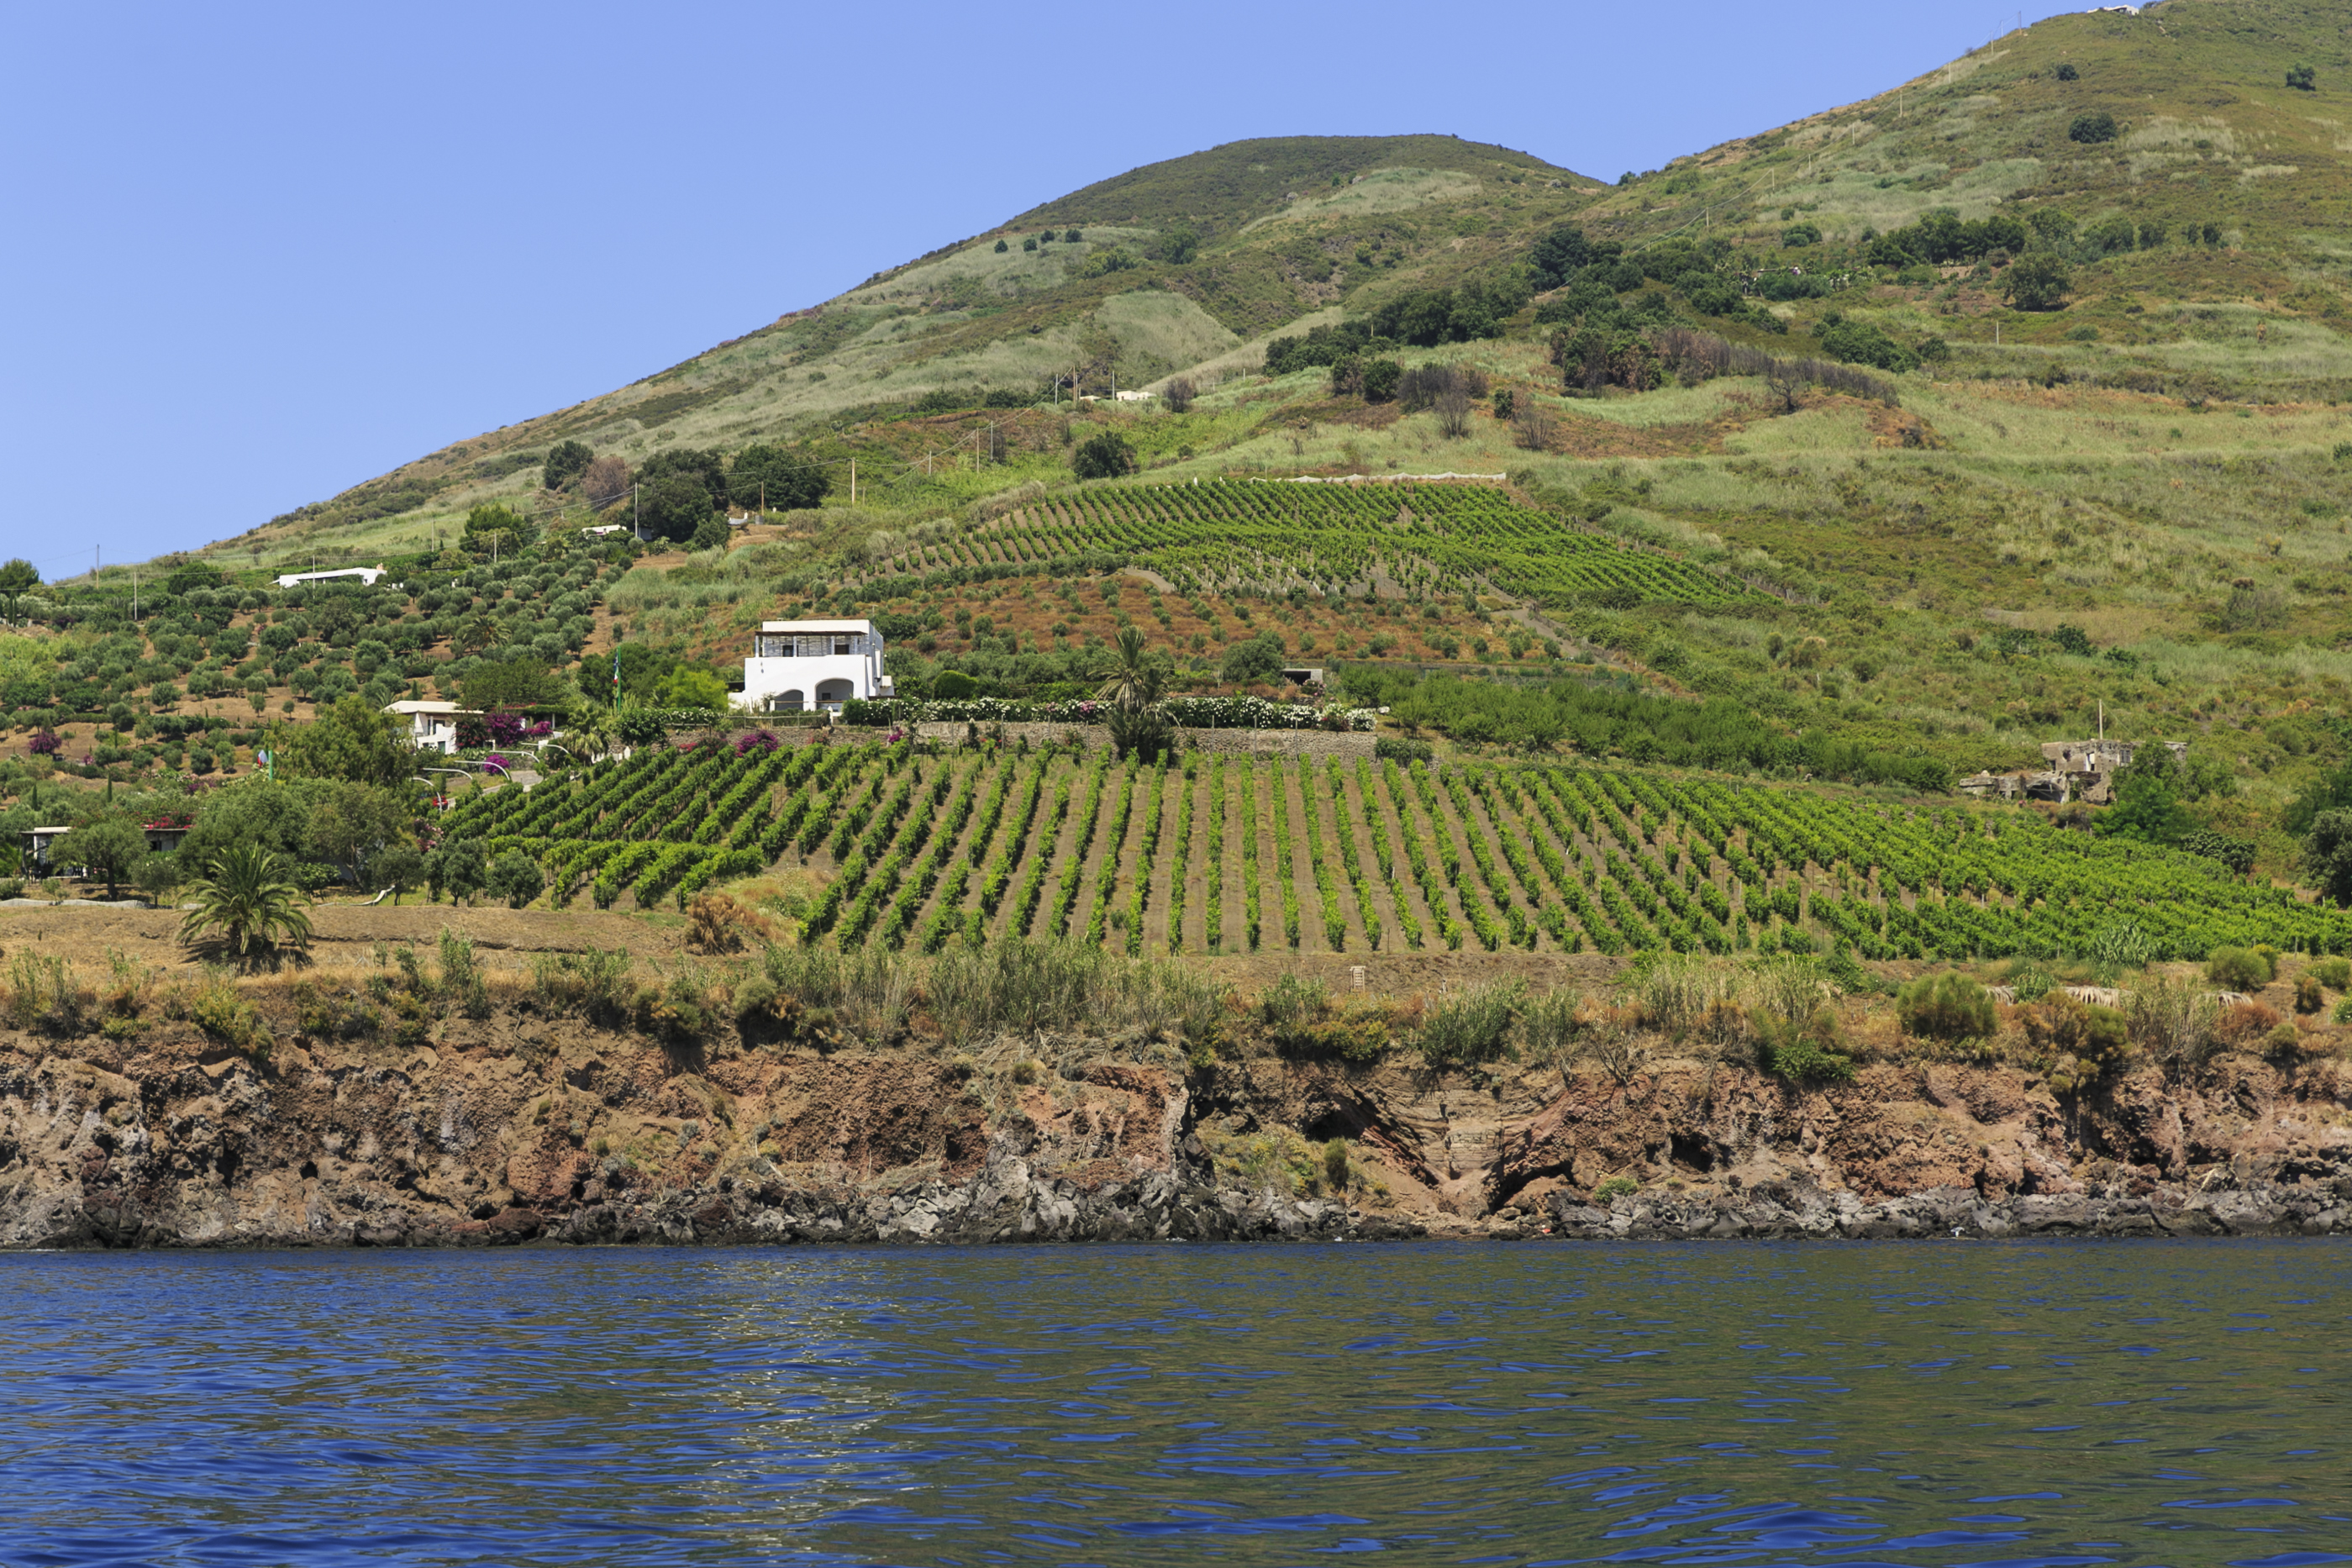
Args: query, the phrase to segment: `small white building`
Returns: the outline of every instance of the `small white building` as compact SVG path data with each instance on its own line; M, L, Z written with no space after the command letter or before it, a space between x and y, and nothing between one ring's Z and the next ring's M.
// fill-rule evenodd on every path
M44 876L52 874L61 868L51 864L51 851L57 841L72 832L70 826L34 826L24 831L26 858L34 876Z
M451 701L406 700L387 704L383 710L410 720L409 741L416 749L436 751L446 756L457 751L457 721L462 717L475 717L475 710L465 710Z
M634 533L631 525L615 523L584 526L580 529L582 536L593 540L601 540L615 534Z
M743 692L735 700L738 707L758 712L839 711L845 702L892 697L892 680L884 672L885 640L870 619L763 621L756 634L754 652L745 661Z
M381 564L373 567L360 567L308 573L280 574L275 580L276 586L285 590L306 584L355 579L368 586L373 586L386 572L386 568Z

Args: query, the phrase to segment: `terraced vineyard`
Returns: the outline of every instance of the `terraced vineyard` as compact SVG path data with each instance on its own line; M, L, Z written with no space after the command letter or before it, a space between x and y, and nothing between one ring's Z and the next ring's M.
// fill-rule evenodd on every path
M1412 590L1446 594L1482 584L1554 605L1601 599L1720 605L1757 596L1733 579L1663 554L1628 548L1559 516L1522 505L1496 486L1475 483L1306 483L1220 479L1199 484L1118 486L1078 490L1047 504L1012 511L968 542L921 549L900 560L908 570L960 565L1046 569L1050 563L1090 556L1152 568L1181 586L1194 589L1305 582L1333 595L1383 581Z
M803 862L824 875L823 890L802 914L803 941L930 949L1019 934L1078 936L1135 953L1420 949L1767 951L1845 941L1868 958L2082 954L2104 929L2129 922L2165 957L2200 958L2213 946L2264 942L2309 952L2352 948L2352 915L2234 878L2217 861L2053 828L2022 810L1951 805L1910 809L1782 789L1602 770L1484 764L1401 768L1393 761L1188 756L1171 769L1119 765L1106 753L964 752L929 755L882 741L772 749L657 748L538 786L488 794L451 813L446 831L540 858L555 903L678 905L712 882Z

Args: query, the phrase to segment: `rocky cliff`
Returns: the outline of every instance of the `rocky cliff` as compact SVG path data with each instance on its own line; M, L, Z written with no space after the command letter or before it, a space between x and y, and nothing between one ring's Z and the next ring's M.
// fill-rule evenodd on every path
M1801 1090L1747 1069L1672 1061L1622 1078L1519 1068L1438 1075L1394 1062L1362 1069L1246 1054L1196 1067L1162 1042L1030 1039L970 1058L917 1048L877 1054L721 1043L690 1050L503 1006L486 1019L448 1021L425 1046L280 1034L266 1051L226 1051L191 1026L161 1025L132 1042L0 1033L0 1246L484 1245L530 1242L941 1242L1371 1237L1434 1233L1608 1237L1869 1236L2332 1231L2352 1224L2352 1076L2332 1060L2289 1069L2228 1056L2184 1085L2146 1069L2077 1105L2014 1067L1869 1067L1851 1084Z

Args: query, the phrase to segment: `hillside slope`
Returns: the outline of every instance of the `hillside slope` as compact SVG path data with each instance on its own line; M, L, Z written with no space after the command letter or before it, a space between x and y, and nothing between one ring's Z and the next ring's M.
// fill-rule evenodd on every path
M495 626L445 608L348 679L458 689L477 651L604 656L617 639L724 671L753 621L788 605L902 616L891 654L906 691L951 669L1009 697L1067 696L1136 603L1060 580L1129 570L1188 691L1230 689L1228 647L1272 636L1288 658L1354 665L1360 695L1466 739L1568 743L1576 713L1535 721L1405 689L1421 674L1621 680L1717 701L1766 731L1750 758L1874 756L1884 780L2032 765L2043 742L2096 732L2197 741L2205 826L2254 837L2343 744L2352 489L2352 347L2339 216L2352 197L2352 79L2340 13L2277 0L2171 0L2141 13L2053 17L1878 96L1603 185L1521 153L1435 136L1237 142L1100 182L614 394L454 447L252 532L216 559L246 575L276 560L417 561L484 500L586 522L578 490L542 490L538 464L559 437L627 461L782 439L834 479L824 509L781 516L730 551L614 563L560 626L517 597ZM1521 561L1489 554L1420 498L1365 508L1273 503L1206 483L1182 504L1074 489L1073 456L1097 435L1126 441L1147 483L1508 473ZM1411 371L1470 373L1484 389L1450 416L1417 395L1370 400L1316 362L1265 374L1267 338L1366 326L1420 291L1476 285L1502 314L1370 347ZM1180 374L1200 385L1191 409L1069 399ZM237 668L266 709L308 699L278 668ZM200 648L156 645L137 679L188 679ZM1583 234L1584 263L1540 264L1535 245L1565 224ZM1589 753L1650 761L1651 743L1625 729L1575 743ZM1625 552L1601 577L1534 568L1591 547ZM1853 368L1772 382L1762 368L1811 358ZM2272 836L2264 864L2284 869L2293 847Z

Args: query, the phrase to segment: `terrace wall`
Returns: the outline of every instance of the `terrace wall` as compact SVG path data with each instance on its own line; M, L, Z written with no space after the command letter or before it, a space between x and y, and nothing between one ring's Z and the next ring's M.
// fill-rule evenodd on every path
M1375 735L1369 732L1337 732L1309 729L1186 729L1180 731L1184 745L1206 754L1369 757L1374 754ZM1111 743L1107 727L1097 724L1066 724L1045 722L1007 722L1002 728L1008 742L1026 736L1034 746L1056 742L1075 734L1087 751L1106 748ZM922 738L955 742L964 740L968 727L961 721L919 723L915 732Z

